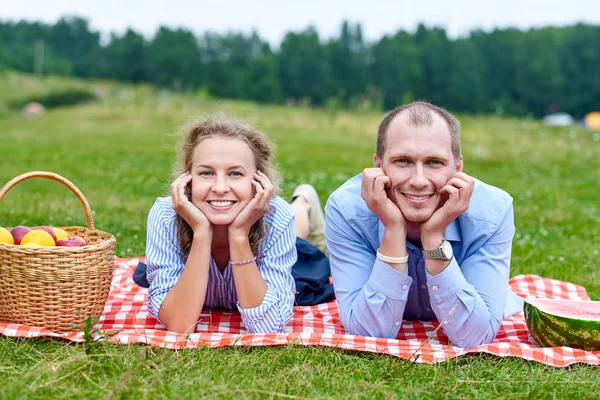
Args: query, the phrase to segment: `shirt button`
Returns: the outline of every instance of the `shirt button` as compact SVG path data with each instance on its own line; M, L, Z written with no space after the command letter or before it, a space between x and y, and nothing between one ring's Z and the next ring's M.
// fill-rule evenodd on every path
M427 288L426 285L421 285L421 289L426 289Z
M396 322L395 325L398 326L400 325L400 322Z
M444 325L448 325L448 321L447 320L443 322Z
M407 290L408 286L405 284L403 285L402 286L402 290Z
M433 287L431 288L433 291L437 291L438 290L438 286L437 285L433 285L435 286L431 286Z

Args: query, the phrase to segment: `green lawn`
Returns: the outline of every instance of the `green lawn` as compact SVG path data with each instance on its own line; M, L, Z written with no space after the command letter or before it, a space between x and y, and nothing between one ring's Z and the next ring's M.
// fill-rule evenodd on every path
M190 119L220 112L243 120L265 131L277 146L278 163L284 179L284 196L288 197L296 184L308 181L318 189L323 205L330 193L349 178L371 164L380 112L338 112L208 99L197 95L177 95L144 87L123 86L112 83L83 83L54 78L43 81L16 74L0 75L0 186L18 174L34 170L48 170L64 176L80 187L92 207L97 228L113 233L117 237L116 256L125 257L144 255L146 214L156 198L167 193L178 128ZM84 346L55 340L0 338L0 398L422 398L483 398L598 398L600 391L600 368L580 365L559 369L531 362L483 355L462 357L435 365L422 365L387 356L304 347L209 349L170 351L141 345L119 346L98 343L86 352ZM533 273L584 285L593 300L600 300L600 191L597 184L600 179L600 135L578 127L548 128L533 120L459 116L463 124L462 140L466 172L509 192L514 198L517 233L513 245L512 274ZM15 186L0 203L0 226L31 225L85 225L85 218L79 200L58 183L34 179ZM10 100L52 88L88 87L100 93L102 101L78 107L51 110L39 118L25 118L7 106Z

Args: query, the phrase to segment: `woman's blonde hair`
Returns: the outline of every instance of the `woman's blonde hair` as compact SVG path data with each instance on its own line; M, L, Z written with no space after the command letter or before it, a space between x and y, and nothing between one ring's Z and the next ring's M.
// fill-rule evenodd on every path
M194 151L199 143L205 139L218 137L241 140L247 143L252 152L257 169L264 173L274 186L273 197L280 193L280 178L274 165L274 149L264 133L237 120L220 117L212 117L191 122L183 129L183 137L180 145L178 159L173 171L173 180L184 172L191 171ZM176 219L178 240L182 251L186 259L191 248L193 233L189 225L178 213ZM249 234L249 242L253 253L258 257L258 247L264 241L266 233L262 217L252 227ZM185 191L189 197L189 186Z

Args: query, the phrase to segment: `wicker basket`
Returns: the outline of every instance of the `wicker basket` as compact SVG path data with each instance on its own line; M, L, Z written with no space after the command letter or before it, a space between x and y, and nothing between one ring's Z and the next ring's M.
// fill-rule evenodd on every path
M6 322L46 328L56 332L62 332L76 330L75 326L80 326L87 317L94 318L102 313L108 296L114 267L114 250L115 238L109 233L94 229L93 216L86 198L69 180L51 172L35 171L18 176L7 183L0 191L0 201L10 189L18 183L33 178L43 178L57 181L68 187L78 198L83 206L87 222L87 227L60 227L72 235L81 236L88 244L80 247L27 247L16 245L0 244L0 322Z

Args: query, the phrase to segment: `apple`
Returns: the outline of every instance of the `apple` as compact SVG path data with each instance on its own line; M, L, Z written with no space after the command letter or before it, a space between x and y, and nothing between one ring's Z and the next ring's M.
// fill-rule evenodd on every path
M22 238L21 242L21 246L34 242L43 246L54 246L57 244L49 233L43 230L39 229L33 229L29 232Z
M10 232L13 238L16 245L20 245L22 239L27 233L31 231L32 230L28 227L24 226L17 226L13 228L12 228Z
M51 227L47 226L39 226L31 228L33 230L41 230L45 231L51 235L55 242L55 243L57 242L57 238L55 233L53 229Z
M70 236L70 237L59 240L56 244L57 246L72 247L77 247L84 246L87 244L84 239L78 236Z
M62 229L56 227L52 227L53 230L55 234L57 242L62 239L68 238L70 236L69 233Z
M7 229L0 227L0 243L5 244L15 244L14 241L14 239L11 234Z

